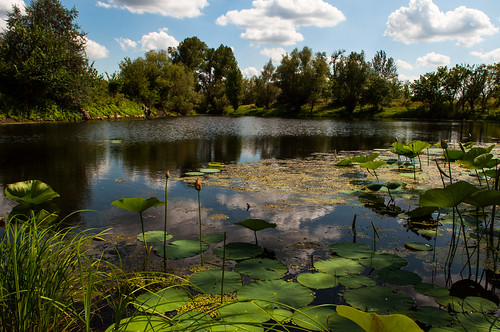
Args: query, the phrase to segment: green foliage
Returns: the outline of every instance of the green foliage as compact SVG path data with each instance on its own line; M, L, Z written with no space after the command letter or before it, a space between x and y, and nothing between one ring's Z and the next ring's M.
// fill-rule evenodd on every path
M406 316L398 314L386 315L379 315L375 313L366 313L351 307L341 305L337 307L337 313L353 321L363 328L366 331L372 332L395 331L399 331L418 332L423 331L415 322Z

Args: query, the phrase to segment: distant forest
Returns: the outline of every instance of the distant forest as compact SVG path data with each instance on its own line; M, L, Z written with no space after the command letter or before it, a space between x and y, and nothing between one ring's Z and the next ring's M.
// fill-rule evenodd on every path
M451 68L440 67L412 82L400 82L394 59L381 50L371 59L366 59L363 51L348 53L344 50L339 50L330 55L305 47L284 55L279 65L275 66L269 61L258 76L247 78L243 77L231 48L222 44L217 48L210 48L196 37L186 38L177 47L166 50L150 51L135 59L126 58L119 63L119 72L102 75L95 70L85 54L85 34L75 22L78 14L75 9L68 10L55 0L39 0L30 2L25 13L16 8L8 14L7 27L0 35L0 118L47 120L75 120L82 117L140 116L146 106L154 115L225 114L237 114L238 109L257 109L281 112L291 116L325 114L324 110L335 110L338 116L372 116L388 110L398 110L398 116L452 119L498 118L500 103L500 64L488 65L457 65Z

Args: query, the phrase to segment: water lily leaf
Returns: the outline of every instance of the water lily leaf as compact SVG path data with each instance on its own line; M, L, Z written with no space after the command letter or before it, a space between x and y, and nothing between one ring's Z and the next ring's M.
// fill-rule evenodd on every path
M192 285L193 283L195 291L200 291L204 293L211 294L220 294L222 285L222 270L205 270L192 275L189 280ZM224 271L224 293L232 292L238 290L242 285L241 276L239 273L232 271Z
M357 259L370 257L374 255L374 253L367 245L359 243L345 242L341 242L337 243L334 243L329 246L330 251L337 254L339 256L346 258Z
M422 283L414 285L414 289L418 292L425 295L433 297L441 297L448 296L450 291L446 288L442 287L429 283Z
M207 234L202 236L202 241L206 243L213 244L221 242L224 240L224 234Z
M179 259L184 258L193 257L200 254L200 242L192 240L178 240L170 243L166 244L166 252L167 258L175 259ZM159 246L155 246L153 249L158 256L163 257L164 253L163 245ZM206 251L208 248L207 244L202 243L202 251Z
M144 241L144 237L146 238L146 243L163 242L164 240L164 231L146 231L143 238L143 233L139 233L137 236L137 239L142 242ZM166 240L170 240L173 236L167 233Z
M203 327L209 326L213 323L213 319L210 315L206 313L193 310L189 310L189 311L178 314L167 321L171 324L171 328L165 327L158 331L166 331L164 332L173 331L180 331L191 332L200 331L200 328Z
M339 162L334 165L338 166L348 166L352 165L352 160L350 158L346 158L344 159L343 159Z
M384 186L381 184L375 183L371 183L373 184L370 184L366 186L367 188L368 189L372 191L378 191Z
M328 331L328 317L336 312L331 308L320 306L322 307L314 306L310 306L302 308L296 310L292 318L293 322L299 326L308 330L315 331Z
M339 258L335 257L330 259L321 261L316 261L313 266L318 270L322 272L328 273L335 276L344 276L350 274L357 274L361 273L364 269L362 265L357 262L350 259L343 258Z
M235 243L230 243L226 245L226 259L239 260L250 258L254 257L262 253L263 251L262 247L253 244L241 242L233 242ZM214 255L219 257L223 257L223 253L224 247L218 247L213 250Z
M465 203L470 204L477 207L485 207L495 205L500 205L500 191L494 190L478 190L467 197L464 201Z
M444 151L443 152L443 156L449 161L455 161L463 158L464 154L465 153L461 150L446 150Z
M239 332L243 331L250 332L264 332L264 328L259 326L260 325L253 325L241 323L233 322L229 322L226 324L221 324L213 325L206 326L207 331L212 332ZM192 331L201 331L198 329L196 329Z
M404 183L399 181L395 182L389 182L383 185L390 190L394 190L400 187L404 186Z
M185 175L188 176L201 176L205 175L205 173L199 172L186 172Z
M434 228L436 229L417 229L417 233L425 237L434 238L443 236L442 235L442 233L438 231L438 228Z
M275 308L268 311L271 318L273 320L280 323L285 323L291 321L293 314L291 311L285 309L279 308Z
M268 312L264 311L262 307L251 301L246 302L238 302L230 303L221 307L218 311L219 315L219 318L226 322L247 323L247 324L256 323L263 323L267 321L271 318Z
M358 260L360 263L368 267L379 269L386 268L390 267L394 269L398 269L408 265L407 260L399 256L393 254L383 253L376 253L374 256Z
M339 305L337 308L337 313L354 321L366 331L395 331L422 332L423 330L412 320L408 317L400 314L382 315L378 315L375 313L367 313L345 305Z
M418 274L408 271L389 268L385 268L378 271L376 275L378 279L386 283L397 285L412 285L421 284L422 278Z
M264 280L277 279L281 278L288 270L286 265L275 260L268 259L262 258L255 258L242 261L236 264L235 269L239 272L243 274L247 275L254 279Z
M364 332L366 331L353 321L347 318L340 315L336 312L329 316L328 321L328 326L331 332L332 331L339 331L360 332Z
M238 290L237 295L239 300L263 300L263 302L259 301L258 304L264 306L272 303L266 301L271 301L296 308L304 307L314 300L314 293L309 289L297 283L289 282L282 280L267 280L265 281L259 281L247 284Z
M348 288L352 288L371 287L376 286L376 282L372 279L366 276L362 275L348 275L350 276L346 276L339 278L339 283L344 286Z
M133 301L133 305L135 306L137 310L149 313L154 313L163 314L167 312L175 310L185 305L189 300L189 296L182 290L174 288L166 288L154 293L148 292L140 295Z
M336 277L330 274L318 272L319 273L303 273L297 276L297 280L300 284L309 288L316 289L326 289L331 288L336 286L338 282Z
M258 231L269 228L276 228L276 223L270 223L265 220L259 219L249 219L242 221L234 223L254 231Z
M411 218L417 218L428 217L430 218L432 214L433 213L439 208L435 206L420 206L422 207L417 207L417 208L407 213L407 215Z
M360 310L367 311L373 311L379 313L385 313L389 311L402 310L410 309L414 303L413 299L407 294L400 291L394 292L392 288L380 286L376 286L374 287L370 287L347 290L344 294L345 301L350 305Z
M418 309L417 314L417 320L427 325L440 327L449 325L453 322L453 317L447 312L443 310L436 307L427 306L423 306Z
M479 312L484 313L493 312L497 310L498 306L493 302L485 298L472 296L468 296L463 300L463 304L461 308L454 307L453 310L459 312Z
M13 200L22 201L26 203L33 204L41 204L60 196L60 195L53 190L49 185L39 180L29 180L27 181L19 182L7 185L5 189L5 193L7 197Z
M431 145L430 143L418 140L414 141L413 141L407 144L409 149L410 150L414 153L418 155L422 151L426 149L431 147Z
M404 244L405 248L415 251L432 251L434 247L430 244L421 242L408 242Z
M161 317L150 315L139 315L135 316L129 317L123 319L119 321L119 326L116 330L114 324L107 328L105 332L113 332L117 331L124 332L153 332L158 331L164 328L168 328L168 324L166 320Z
M220 169L214 168L203 168L205 169L200 169L200 172L204 174L205 173L209 174L212 173L217 173L221 171Z
M463 327L464 331L490 332L500 332L500 322L498 317L486 315L482 313L458 313L454 318L454 322L456 326Z
M366 168L372 170L374 170L384 165L387 165L387 162L382 160L377 160L379 161L371 161L359 164L360 167L362 168Z
M166 204L160 201L155 197L151 197L147 199L138 197L134 198L125 198L118 200L113 201L111 204L119 208L125 209L133 212L140 213L152 207L160 206Z
M454 207L461 203L470 195L480 189L471 184L467 182L463 181L458 181L460 182L453 183L442 189L430 189L420 196L419 205L422 206L430 206L450 208Z
M372 153L372 154L360 156L355 156L350 159L354 162L360 163L364 163L369 162L375 160L379 155L380 157L380 153Z

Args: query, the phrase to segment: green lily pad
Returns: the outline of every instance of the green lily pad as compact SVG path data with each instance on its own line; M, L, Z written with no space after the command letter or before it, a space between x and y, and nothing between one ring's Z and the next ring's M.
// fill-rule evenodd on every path
M7 185L4 192L7 197L13 200L22 201L31 204L41 204L60 196L60 195L53 190L49 185L39 180L29 180L27 181L19 182Z
M265 220L259 219L248 219L243 221L237 222L234 224L242 226L249 229L253 231L258 231L269 228L276 228L276 223L270 223Z
M145 232L143 237L143 233L139 233L137 236L137 239L142 242L144 241L144 236L146 239L146 243L163 242L164 240L164 231L148 231L146 232ZM173 236L167 233L166 240L170 240Z
M378 279L386 283L397 285L412 285L421 284L422 278L418 274L408 271L389 268L385 268L378 271L376 275Z
M379 315L376 313L369 313L358 310L358 309L343 305L339 305L337 308L337 313L354 321L366 331L395 331L418 332L422 331L418 325L410 318L404 315L399 314Z
M245 323L249 324L254 323L263 323L267 321L271 318L268 312L264 311L262 307L251 301L246 302L238 302L230 303L221 307L218 311L219 313L219 318L226 322L230 322Z
M353 321L347 318L340 315L336 312L335 311L328 319L328 326L331 331L339 331L360 332L364 332L366 331Z
M420 196L419 203L420 206L432 206L439 207L450 208L454 207L463 202L470 195L480 189L471 184L464 181L460 181L449 185L444 188L430 189Z
M441 297L448 296L450 291L446 288L442 287L429 283L422 283L414 285L414 289L418 292L425 295L433 297Z
M271 319L282 324L291 321L293 314L291 311L281 308L274 308L268 311L270 316L271 316Z
M417 242L408 242L404 244L405 248L415 251L432 251L434 247L431 245L427 243Z
M228 322L227 324L220 324L208 326L206 327L208 332L239 332L243 331L250 332L264 332L264 328L260 327L257 323L257 325L253 325L233 322L233 323ZM193 331L199 331L201 330L197 329Z
M484 313L493 312L497 310L498 306L493 302L485 298L472 296L467 296L463 301L463 306L460 308L453 308L453 310L460 312L479 312Z
M218 243L224 241L224 234L207 234L202 236L202 241L206 243L213 244Z
M220 169L214 168L206 168L198 170L202 173L216 173L220 172Z
M179 259L184 258L193 257L200 254L200 242L192 240L177 240L166 245L166 252L167 258L174 259ZM164 253L163 245L159 246L155 246L153 249L158 256L163 257ZM208 249L208 245L202 242L202 251L206 251Z
M235 243L230 243L226 245L226 259L239 260L250 258L254 257L262 253L263 251L262 247L253 244L241 242L233 242ZM223 253L224 247L218 247L213 250L214 255L219 257L223 257Z
M288 270L286 265L275 260L268 259L262 258L255 258L242 261L236 264L235 269L239 272L243 274L247 275L254 279L264 280L277 279L281 278Z
M453 322L453 317L447 312L443 310L436 307L423 306L418 309L417 314L417 320L427 325L440 327L449 325Z
M204 176L205 174L206 173L198 172L186 172L185 175L188 176Z
M149 293L149 292L139 295L133 303L137 310L149 313L154 313L163 314L167 312L175 310L185 305L189 301L189 297L183 290L172 288L166 288L154 293Z
M297 325L308 330L315 331L324 331L328 330L328 317L334 313L335 313L334 309L326 307L311 306L302 308L296 310L292 318L293 322Z
M309 288L316 289L326 289L334 287L338 284L337 278L331 274L319 272L317 273L303 273L297 276L297 280L300 284Z
M420 235L431 238L441 237L443 234L436 229L418 229L417 231Z
M180 331L191 332L200 331L203 327L207 327L213 324L213 318L208 314L204 312L195 311L194 309L189 311L185 312L175 315L172 319L168 319L168 323L169 322L171 326L170 330L168 327L163 327L163 329L156 331Z
M112 205L116 206L116 207L128 210L132 212L141 213L146 210L152 207L160 206L166 204L160 201L155 197L151 197L146 199L139 197L133 198L125 198L118 200L112 201Z
M318 270L322 272L328 273L335 276L344 276L350 274L357 274L361 273L365 268L360 264L355 261L349 259L343 258L331 258L331 259L320 261L314 262L314 267Z
M386 268L390 267L396 269L401 268L409 264L408 263L407 260L397 255L385 253L377 253L372 257L365 258L359 260L360 263L368 267L378 269Z
M379 313L386 313L390 311L410 309L414 303L413 299L407 294L401 291L395 292L392 288L380 286L373 287L370 287L347 290L344 294L344 298L347 303L353 307L363 311L371 311Z
M500 321L498 317L482 314L484 313L458 313L454 318L455 325L458 326L463 327L465 331L490 332L500 332Z
M372 279L366 276L360 275L348 275L350 276L346 276L339 278L339 283L344 286L348 288L349 288L372 287L376 285L376 282Z
M195 291L200 291L209 294L220 294L222 285L222 270L208 270L199 272L191 276L189 280L192 285L193 283ZM241 276L239 273L232 271L224 271L224 293L229 293L238 290L242 285Z
M341 242L339 243L334 243L329 246L330 251L337 254L339 256L346 258L354 259L358 259L370 257L374 255L374 253L367 245L359 243L345 242Z
M115 324L114 324L107 328L105 332L113 332L117 331L126 332L153 332L161 330L163 327L168 329L169 325L167 321L161 317L150 315L139 315L125 318L119 321L119 328L115 329Z
M263 306L271 304L276 305L274 302L289 306L296 308L304 307L314 300L314 293L309 289L297 283L289 282L282 280L267 280L265 281L259 281L247 284L238 290L237 295L239 300L262 300L263 302L258 301L258 304Z

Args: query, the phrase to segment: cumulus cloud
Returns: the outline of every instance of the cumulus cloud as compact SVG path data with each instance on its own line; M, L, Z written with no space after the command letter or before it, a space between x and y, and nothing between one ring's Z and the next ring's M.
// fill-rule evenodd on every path
M155 32L151 32L145 35L143 35L140 41L134 41L128 38L123 38L123 37L114 39L119 43L123 51L132 50L140 50L145 51L162 49L166 50L170 47L177 47L179 43L175 38L167 33L168 29L167 28L163 28Z
M285 49L281 48L264 48L260 53L270 58L273 63L277 63L281 62L283 55L287 54L286 53Z
M432 52L430 53L429 53L424 56L417 58L417 65L421 67L433 67L446 66L450 64L450 57Z
M399 70L413 70L413 65L403 60L398 59L396 62L396 65Z
M196 17L201 15L201 10L209 4L207 0L143 0L140 1L136 0L107 0L105 1L98 1L96 5L106 8L118 8L127 10L133 13L139 13L137 14L147 13L160 14L160 15L178 18L189 18Z
M498 32L498 28L491 23L489 17L482 11L461 6L451 11L446 12L442 12L437 5L433 3L433 0L410 0L409 7L402 7L390 14L386 24L386 29L385 34L391 36L394 40L402 42L406 44L424 42L436 42L452 40L456 40L458 45L469 47L482 41L484 36L494 34Z
M85 37L86 45L86 53L89 58L97 59L101 58L105 58L107 57L109 52L107 48L105 46L101 45L98 43Z
M6 24L7 14L8 13L12 11L14 5L18 6L22 11L24 11L25 3L21 0L0 0L0 29L2 29L6 28Z
M500 47L489 52L483 52L475 51L471 52L471 55L476 56L480 58L484 61L488 61L488 60L492 59L495 61L499 61L500 59Z
M296 30L303 26L330 27L338 24L346 19L343 13L335 7L331 5L323 0L253 0L251 9L236 10L230 11L223 15L217 18L216 23L223 26L233 24L245 30L240 36L245 39L257 44L271 44L292 45L304 39L303 35Z
M243 77L248 78L250 78L254 76L258 76L260 74L259 70L254 67L248 67L244 69L243 68L242 73Z

